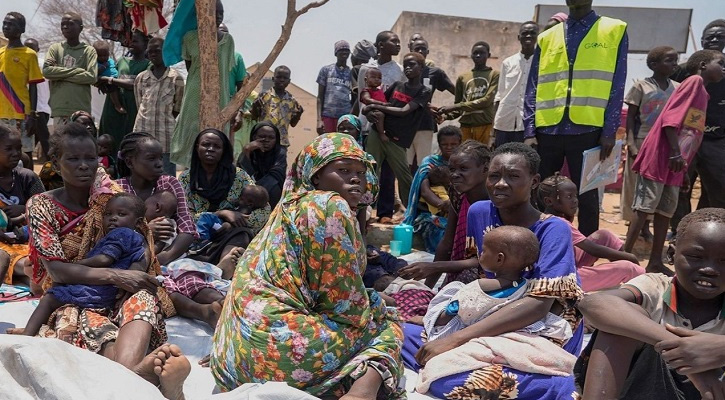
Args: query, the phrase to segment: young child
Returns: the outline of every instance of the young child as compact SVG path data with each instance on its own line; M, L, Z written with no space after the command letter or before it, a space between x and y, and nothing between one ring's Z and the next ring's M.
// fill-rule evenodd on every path
M678 53L672 47L666 46L653 48L647 55L647 66L654 72L651 77L635 81L633 86L627 94L624 101L628 105L626 133L627 147L627 157L625 162L624 179L621 194L621 203L620 207L623 219L631 223L635 217L632 208L636 175L631 168L645 138L659 116L667 101L679 84L669 79L677 65ZM652 235L649 229L649 218L642 231L641 236L648 240L652 240Z
M203 248L211 239L217 235L227 231L233 226L228 222L223 222L214 212L206 212L201 213L197 221L197 230L199 233L200 241L197 248ZM235 210L245 215L249 215L252 211L263 208L269 203L269 196L267 191L264 187L256 185L248 185L242 190L237 207Z
M389 104L386 98L385 93L381 87L382 79L382 72L376 67L369 67L364 79L366 87L361 94L360 100L364 105L375 104L384 106L388 106ZM380 111L376 110L372 112L376 117L375 129L379 134L382 141L386 142L390 140L385 134L384 121L385 115Z
M644 141L632 166L633 170L638 174L632 210L636 212L636 217L629 227L624 248L625 252L631 252L648 216L654 214L654 236L652 250L646 270L650 272L660 272L671 275L672 271L665 267L662 260L662 252L670 219L676 211L680 187L686 189L689 185L686 172L700 146L705 128L705 117L709 96L705 88L709 84L718 82L723 79L723 69L725 65L725 57L723 53L711 50L702 50L693 54L687 62L687 69L692 75L677 88L670 98Z
M559 217L567 222L571 229L574 248L576 265L581 281L582 289L586 292L600 290L617 286L645 272L644 268L640 267L637 257L621 250L623 243L616 235L606 229L601 229L586 237L572 224L578 209L577 187L570 178L556 174L540 182L538 191L540 202L546 205L545 212ZM605 258L613 262L593 266L599 258Z
M146 209L145 218L149 222L159 219L164 219L168 224L172 225L174 233L170 238L164 241L159 241L155 242L156 252L158 254L170 245L176 237L176 222L174 218L177 212L178 206L178 201L176 197L171 191L165 190L155 193L145 200Z
M118 78L119 74L114 61L110 56L110 47L108 43L99 39L98 41L94 42L93 46L97 53L98 73L98 77L103 77ZM108 85L105 89L106 93L111 99L112 104L118 113L123 114L127 113L121 102L118 89L112 85Z
M112 156L113 152L113 140L111 136L107 134L102 134L97 138L98 160L99 164L102 165L111 178L116 178L116 162L114 157Z
M449 201L448 191L451 185L450 178L450 171L448 167L444 166L439 166L435 167L432 167L428 173L427 179L428 179L431 191L445 203ZM422 200L428 204L428 208L431 214L445 216L448 210L440 208L435 205L429 203L424 199Z
M539 256L539 241L532 231L526 228L510 225L496 228L486 233L482 252L479 258L479 264L483 271L494 273L496 277L492 279L483 277L468 284L453 282L443 287L433 299L423 320L423 325L429 342L452 334L483 319L505 305L524 297L528 291L526 279L522 278L522 273L536 262ZM561 318L549 313L545 320L535 322L524 329L530 333L553 337L565 341L573 335L568 323Z
M486 65L487 61L490 56L490 45L482 40L472 45L471 58L474 63L474 69L459 76L456 82L454 105L441 107L437 113L449 119L454 119L460 116L459 121L463 135L463 141L470 139L476 140L490 147L492 138L492 129L495 111L494 100L498 88L499 78L499 72Z
M144 217L146 210L143 199L127 193L118 193L109 200L103 213L103 224L105 235L88 253L84 259L75 263L95 268L112 268L116 269L146 271L150 260L150 252L143 236L137 231L145 225ZM22 333L31 337L37 335L42 325L47 322L53 311L65 304L74 304L84 308L112 308L117 298L118 289L111 285L87 285L73 284L63 285L55 284L45 293Z
M584 351L575 372L582 381L584 399L640 399L655 398L664 400L685 399L718 398L722 392L723 349L725 345L725 326L722 319L725 285L725 209L705 207L684 217L678 226L678 236L674 251L675 279L659 273L650 273L637 277L618 289L584 296L577 306L587 321L598 329ZM719 390L714 398L711 390Z
M252 119L259 121L268 121L277 126L280 132L282 146L286 147L290 146L288 130L290 126L295 127L299 121L304 110L298 102L286 89L290 82L291 78L291 70L286 66L283 65L276 68L272 79L273 87L259 96L252 106L251 115Z

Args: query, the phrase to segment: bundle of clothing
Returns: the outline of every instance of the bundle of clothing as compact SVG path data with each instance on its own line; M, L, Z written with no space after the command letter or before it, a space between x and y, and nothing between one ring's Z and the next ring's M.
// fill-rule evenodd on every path
M96 25L102 29L102 38L118 42L125 47L130 47L133 30L137 30L147 35L154 34L169 24L162 14L163 6L163 0L98 0L96 16Z

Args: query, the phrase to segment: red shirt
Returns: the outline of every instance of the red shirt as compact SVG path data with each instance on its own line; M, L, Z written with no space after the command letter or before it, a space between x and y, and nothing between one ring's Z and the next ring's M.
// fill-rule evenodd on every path
M645 178L672 186L681 186L685 171L675 172L669 169L669 159L671 155L667 138L665 132L665 127L674 127L678 132L678 141L682 157L689 166L700 146L705 128L706 109L709 98L702 77L695 75L686 80L677 88L668 101L643 143L636 159L631 169Z

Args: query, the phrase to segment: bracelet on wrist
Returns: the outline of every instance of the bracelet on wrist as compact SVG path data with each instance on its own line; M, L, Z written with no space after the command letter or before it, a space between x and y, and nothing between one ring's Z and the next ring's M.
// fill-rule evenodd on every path
M682 155L680 154L676 154L678 155L671 156L670 155L669 160L674 160L682 157Z

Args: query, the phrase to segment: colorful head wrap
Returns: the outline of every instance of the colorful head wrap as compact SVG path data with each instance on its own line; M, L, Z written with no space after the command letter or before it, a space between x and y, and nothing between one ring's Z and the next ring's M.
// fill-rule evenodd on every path
M343 121L347 121L355 127L358 131L358 133L362 131L362 125L360 119L356 116L352 114L347 114L340 117L337 122L337 126L339 126Z
M378 190L378 182L374 170L373 158L366 152L362 148L350 135L341 133L329 133L317 137L303 149L296 158L289 171L283 187L282 203L293 201L300 198L303 194L315 190L312 177L330 162L341 159L351 159L363 162L367 169L367 190L360 203L367 205L374 203Z

